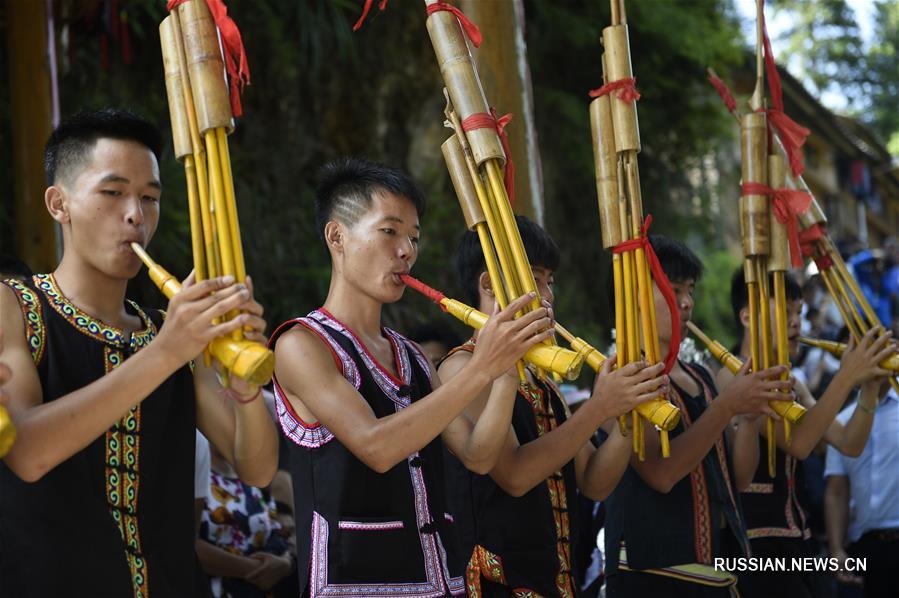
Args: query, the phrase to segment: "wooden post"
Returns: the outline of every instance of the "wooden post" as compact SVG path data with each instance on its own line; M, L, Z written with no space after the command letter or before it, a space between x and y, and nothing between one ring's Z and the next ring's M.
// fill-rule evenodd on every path
M480 48L473 51L486 97L495 107L499 115L513 113L513 120L506 129L516 169L515 182L515 212L526 215L542 225L544 220L543 182L536 127L534 121L534 103L524 35L525 19L523 0L494 1L462 0L460 7L478 26L483 34L484 41Z
M45 179L43 165L43 148L52 129L52 117L50 79L47 54L47 19L45 2L33 0L8 0L7 5L7 41L12 137L13 194L14 198L14 236L17 255L35 271L49 273L57 264L56 227L44 204Z

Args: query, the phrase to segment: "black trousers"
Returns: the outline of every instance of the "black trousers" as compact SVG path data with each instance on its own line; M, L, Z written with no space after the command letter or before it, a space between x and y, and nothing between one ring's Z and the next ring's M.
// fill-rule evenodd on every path
M730 598L737 595L735 588L722 587L713 587L655 574L629 571L619 571L606 578L606 598L645 598L649 597L706 598Z
M899 597L899 584L896 579L896 574L899 569L899 530L874 530L864 534L858 542L854 544L851 551L852 555L866 559L866 570L863 574L865 598L876 598Z

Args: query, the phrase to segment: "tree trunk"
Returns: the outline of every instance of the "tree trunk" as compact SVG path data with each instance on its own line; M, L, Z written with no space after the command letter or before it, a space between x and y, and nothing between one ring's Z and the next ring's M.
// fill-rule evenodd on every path
M479 27L483 34L484 40L480 48L474 51L477 67L488 103L496 108L498 115L513 113L513 119L506 129L515 166L515 212L529 216L542 225L544 209L542 172L534 118L533 97L524 33L525 20L523 0L490 1L478 0L463 0L460 7Z
M46 7L44 0L10 0L7 4L7 34L11 113L15 116L11 120L15 218L14 232L17 255L35 271L48 272L54 268L57 261L55 224L44 206L45 177L43 167L43 148L52 128L50 81L47 52L47 30Z

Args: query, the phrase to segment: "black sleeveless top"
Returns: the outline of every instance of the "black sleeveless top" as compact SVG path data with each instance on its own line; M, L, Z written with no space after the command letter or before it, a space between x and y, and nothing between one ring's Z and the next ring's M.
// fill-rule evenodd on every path
M385 473L378 473L359 460L322 424L307 424L296 414L275 379L276 412L290 449L289 461L294 487L299 570L301 593L307 586L310 598L352 596L435 597L465 595L464 562L458 549L458 538L445 503L442 442L439 436ZM431 392L429 362L414 344L386 327L382 332L393 347L399 378L381 366L353 332L322 309L282 324L271 337L270 344L273 348L281 334L299 324L317 334L328 345L343 376L354 386L379 419L397 412Z
M84 596L94 598L189 596L195 592L193 485L195 438L195 404L192 374L186 366L170 377L102 436L33 483L25 483L0 461L0 597ZM41 382L44 404L93 383L153 340L163 320L162 312L141 309L128 301L127 311L140 317L145 327L128 337L120 330L90 317L71 303L59 290L52 275L36 275L28 282L4 281L16 294L24 316L26 336Z
M723 554L723 548L731 543L724 536L724 531L729 531L743 555L750 554L737 491L732 482L734 476L724 433L696 469L676 483L668 494L657 492L645 483L632 467L628 467L621 481L606 503L607 510L605 544L608 574L613 574L620 569L634 570L657 569L695 563L712 565L715 556L738 556ZM680 389L672 389L667 397L682 410L681 422L669 433L672 439L681 434L704 413L716 393L712 378L703 367L681 363L682 367L694 378L702 389L702 393L694 398ZM626 550L627 562L620 561L620 551L623 544ZM725 528L719 527L722 520L727 524Z
M770 477L768 471L768 443L760 438L760 454L759 463L751 484L747 490L741 494L746 518L748 538L752 539L773 537L807 539L811 537L811 532L807 525L805 513L799 502L797 491L796 473L798 460L776 447L776 474L774 478Z
M468 568L469 596L481 596L479 578L504 585L524 595L565 598L577 595L578 583L573 579L572 562L572 540L577 534L577 487L574 460L570 461L548 478L520 497L510 496L489 476L472 473L456 458L447 451L447 483L450 500L450 510L459 526L464 553L471 556ZM534 383L521 383L513 408L512 425L521 446L557 429L566 419L566 408L557 390L550 384L538 380ZM459 350L473 351L473 341L451 351L448 356Z

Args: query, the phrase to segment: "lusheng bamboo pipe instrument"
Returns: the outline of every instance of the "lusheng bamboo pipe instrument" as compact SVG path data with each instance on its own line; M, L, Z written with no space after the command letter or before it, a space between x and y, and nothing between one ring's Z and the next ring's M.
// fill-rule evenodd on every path
M848 346L844 343L820 339L816 339L805 337L799 337L799 341L804 344L811 346L816 347L828 352L837 357L841 357ZM899 373L899 355L895 354L878 363L879 367L894 372Z
M708 349L714 358L734 374L737 374L744 365L743 361L732 353L721 343L709 337L697 326L691 322L687 322L688 327L694 336L701 340ZM779 401L779 403L789 403L786 407L777 412L779 416L783 417L785 421L788 420L795 424L799 423L808 411L796 401Z
M559 347L539 344L528 350L524 357L524 361L532 364L537 368L557 374L567 380L574 380L579 376L583 364L587 355L586 351L572 351ZM489 318L488 315L460 301L447 297L442 293L409 275L401 275L401 279L409 287L425 296L440 306L442 310L455 317L469 327L479 330L484 326Z
M238 340L227 336L217 338L211 342L208 348L209 353L219 361L226 370L255 386L263 386L271 380L274 366L274 354L260 343ZM146 266L151 279L169 300L181 290L181 285L175 277L154 261L138 243L132 243L131 247Z
M177 5L160 25L160 37L176 158L183 162L186 177L194 269L197 281L229 275L242 282L246 277L227 139L227 135L233 128L230 98L224 77L225 70L216 26L205 0L189 0ZM257 385L266 383L271 375L271 353L263 344L244 340L242 329L237 329L231 335L233 343L212 342L205 353L207 363L215 356L230 373ZM177 280L163 281L153 278L164 292L170 293ZM239 313L234 312L224 315L223 320L233 319ZM247 361L249 354L259 361Z
M487 103L463 28L467 33L477 29L457 9L437 0L424 0L428 15L427 28L444 81L447 100L446 123L454 132L443 148L468 226L478 234L497 301L503 308L522 295L533 292L536 298L527 305L526 312L540 307L540 298L526 252L523 246L502 174L504 164L508 169L510 157L499 134L505 118L497 120L494 110ZM554 343L548 340L542 343L548 347L555 347ZM524 367L519 367L520 376L525 379Z
M6 407L0 406L0 458L2 458L8 453L15 441L17 433L16 428Z
M644 222L637 156L641 148L635 100L620 93L615 98L603 92L590 104L590 113L593 137L596 176L603 245L607 250L644 238ZM638 244L623 251L614 251L612 256L615 305L617 366L621 367L644 357L650 365L661 360L649 263L643 246ZM603 29L603 64L604 86L633 82L627 26L623 1L612 0L612 25ZM642 461L645 455L643 418L659 428L662 456L670 455L668 432L679 420L678 408L660 396L631 412L634 450Z
M644 418L651 421L662 421L658 426L661 430L669 431L675 428L680 420L680 411L675 407L671 409L665 407L668 402L649 401L639 405L635 410ZM588 366L596 372L599 372L607 358L598 350L583 339L575 336L560 324L556 322L555 327L557 332L569 343L573 350L586 355L585 360ZM670 457L670 447L663 447L663 457ZM622 429L622 433L626 433L626 425Z

